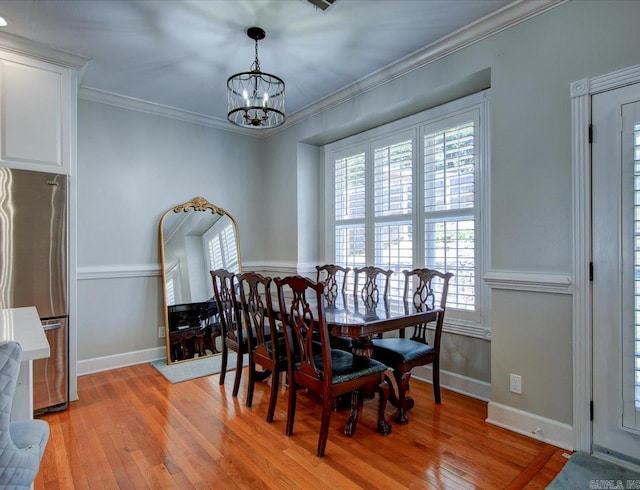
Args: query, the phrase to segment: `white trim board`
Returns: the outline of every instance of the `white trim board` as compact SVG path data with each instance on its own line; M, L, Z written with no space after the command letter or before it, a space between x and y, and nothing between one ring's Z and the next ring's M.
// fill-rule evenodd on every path
M488 414L486 422L506 429L544 442L555 446L569 450L573 450L573 441L574 437L572 425L562 423L495 402L489 402L488 407Z
M500 289L524 291L564 294L572 294L572 281L569 274L544 273L538 273L518 271L489 271L483 276L483 280L493 289Z
M77 280L104 279L142 277L152 277L161 275L161 264L136 264L132 265L118 264L120 265L104 266L78 267L77 272Z
M157 347L142 350L78 361L77 366L78 376L86 375L148 362L166 357L166 347ZM464 376L459 374L441 370L441 386L452 391L485 401L489 401L492 387L489 383ZM431 384L432 376L432 366L422 366L414 369L412 379Z
M77 375L80 376L129 366L149 362L166 357L166 347L159 347L113 355L77 361Z
M490 383L451 372L440 369L440 381L441 387L467 396L489 402L491 395L491 387ZM432 365L420 366L413 369L411 379L415 379L432 385Z

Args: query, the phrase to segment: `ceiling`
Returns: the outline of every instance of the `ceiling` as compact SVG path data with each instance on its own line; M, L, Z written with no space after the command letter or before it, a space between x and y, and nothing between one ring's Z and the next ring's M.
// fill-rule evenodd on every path
M0 32L22 37L61 50L91 58L81 74L81 87L153 103L209 117L226 123L226 80L231 74L249 70L254 58L254 41L246 37L247 28L256 25L266 30L266 38L258 43L261 70L281 77L286 82L286 110L290 116L342 90L355 90L356 82L476 21L507 7L513 8L522 1L499 0L339 0L325 12L302 0L1 0L0 13L10 24Z

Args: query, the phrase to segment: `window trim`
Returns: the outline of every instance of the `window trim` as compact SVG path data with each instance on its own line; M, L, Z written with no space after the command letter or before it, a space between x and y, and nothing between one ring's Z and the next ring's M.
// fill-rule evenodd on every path
M491 336L490 323L491 313L490 288L482 278L490 268L490 228L490 173L489 169L490 153L489 109L490 89L488 89L442 105L329 144L324 146L325 176L325 258L330 261L335 257L335 217L334 160L361 150L369 157L368 141L386 139L402 133L414 132L414 141L420 142L426 127L443 120L457 117L476 110L478 123L477 134L476 189L477 199L475 218L478 222L477 230L478 234L476 256L477 263L476 274L478 302L478 316L472 320L446 316L444 331L461 335L489 340ZM421 168L414 179L414 206L419 204L422 193L418 188L422 185L423 174ZM413 212L414 240L420 238L423 227ZM373 218L370 214L365 220L365 225L371 229L369 221ZM414 263L421 263L424 258L414 256ZM415 154L416 158L421 146L417 145ZM366 185L374 185L370 178ZM367 166L366 172L372 172Z

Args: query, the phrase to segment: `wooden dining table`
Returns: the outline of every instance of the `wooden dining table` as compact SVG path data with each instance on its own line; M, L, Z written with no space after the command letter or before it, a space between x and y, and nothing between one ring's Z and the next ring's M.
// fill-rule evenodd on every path
M347 337L351 339L353 353L358 356L373 358L373 338L378 335L424 323L435 321L443 310L439 308L428 310L417 309L413 303L387 300L376 303L348 294L340 294L333 298L325 298L325 316L327 325L331 335L338 337ZM401 405L395 387L388 376L386 381L389 385L389 402L397 408ZM391 426L385 420L379 420L378 429L381 434L388 434L391 430ZM350 429L346 426L345 433Z
M372 304L361 299L354 295L343 294L337 297L335 301L325 300L325 317L331 336L350 337L353 341L353 354L371 358L373 354L373 346L372 339L378 335L412 326L417 324L435 321L442 310L438 308L427 310L418 310L412 303L399 301L381 301L376 304Z
M413 303L408 302L388 300L375 303L351 294L344 293L330 297L325 296L324 309L326 322L330 335L338 337L348 337L352 344L352 351L355 355L369 358L373 358L373 338L377 335L437 320L438 316L443 310L439 308L424 310L417 309ZM395 387L387 376L387 382L389 386L389 402L398 409L400 403ZM378 431L384 435L391 433L391 425L382 417L378 422ZM345 428L345 434L350 435L354 429L351 417L347 422ZM272 300L274 305L278 304L277 297ZM345 400L345 406L350 400Z

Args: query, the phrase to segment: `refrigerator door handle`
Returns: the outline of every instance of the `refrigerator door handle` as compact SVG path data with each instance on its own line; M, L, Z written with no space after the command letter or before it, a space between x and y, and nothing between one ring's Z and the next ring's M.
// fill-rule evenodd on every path
M58 329L62 327L62 323L56 323L52 324L44 325L43 328L44 331L48 331Z

